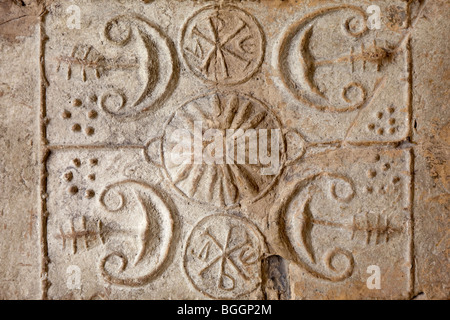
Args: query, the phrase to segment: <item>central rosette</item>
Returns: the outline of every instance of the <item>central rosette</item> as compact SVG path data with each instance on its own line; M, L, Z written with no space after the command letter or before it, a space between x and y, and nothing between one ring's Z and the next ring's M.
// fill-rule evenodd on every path
M244 198L253 199L263 195L272 184L281 170L284 151L284 144L278 120L264 104L254 98L232 94L214 94L198 98L187 103L175 112L166 125L163 139L162 152L163 165L168 176L174 186L186 196L205 203L211 203L218 206L231 206L237 204Z

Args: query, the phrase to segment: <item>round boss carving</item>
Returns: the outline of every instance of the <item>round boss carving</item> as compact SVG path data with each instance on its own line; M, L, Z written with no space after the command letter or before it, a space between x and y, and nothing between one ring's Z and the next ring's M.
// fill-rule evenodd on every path
M174 188L183 195L199 202L213 204L220 207L229 207L237 204L243 199L256 200L263 196L272 187L281 171L284 164L285 150L284 140L281 136L273 141L272 136L280 134L281 130L280 124L270 110L258 100L244 95L224 94L212 94L197 98L185 104L173 114L164 129L161 146L161 160L163 169ZM265 137L263 147L267 147L267 154L273 155L271 162L264 161L261 156L261 147L258 152L252 150L250 139L260 145ZM200 152L201 160L197 159L198 151L195 146L196 140L199 135L201 140L199 144L201 148ZM219 134L219 138L207 136L210 129ZM214 161L208 162L208 156L214 157ZM173 158L181 154L183 159ZM218 152L223 152L223 156L219 158ZM183 151L178 151L181 146Z
M265 39L261 28L255 18L241 9L231 6L220 7L216 6L209 6L202 9L194 14L185 24L182 31L180 43L182 55L186 64L195 75L204 80L211 83L228 85L241 83L247 81L258 69L262 63L264 55Z
M226 299L235 298L253 292L261 283L261 273L260 258L264 250L261 235L255 226L245 219L225 214L219 214L206 217L195 226L190 235L186 245L184 257L184 268L189 279L196 289L213 298Z

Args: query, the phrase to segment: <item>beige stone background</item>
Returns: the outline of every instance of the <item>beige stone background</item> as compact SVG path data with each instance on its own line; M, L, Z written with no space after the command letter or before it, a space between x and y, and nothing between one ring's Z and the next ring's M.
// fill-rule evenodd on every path
M0 299L40 299L42 295L40 274L41 270L40 226L38 194L39 176L39 160L38 156L39 64L38 18L50 1L40 0L0 0ZM450 299L450 274L449 261L450 239L450 122L449 93L450 77L450 0L429 0L421 18L414 29L412 37L413 73L413 115L414 129L412 143L414 147L414 219L415 299ZM280 6L296 6L299 2L318 3L335 3L339 1L280 1L261 1L269 8Z

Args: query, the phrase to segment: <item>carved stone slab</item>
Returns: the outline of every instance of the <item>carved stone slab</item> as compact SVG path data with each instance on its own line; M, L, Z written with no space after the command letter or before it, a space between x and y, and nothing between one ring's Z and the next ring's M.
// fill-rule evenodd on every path
M393 284L384 293L391 297L406 297L413 286L414 276L412 272L413 260L411 189L411 170L412 158L410 150L343 148L305 157L303 163L298 170L289 170L286 176L287 182L281 197L272 210L269 230L272 229L273 242L293 261L291 277L295 284L292 288L294 296L317 299L326 297L330 294L325 290L318 292L305 292L305 286L319 286L324 280L335 284L344 283L366 291L367 268L374 265L386 270L382 280ZM348 293L348 298L357 297L356 293ZM299 269L308 271L308 275L298 272ZM372 296L377 297L376 290Z

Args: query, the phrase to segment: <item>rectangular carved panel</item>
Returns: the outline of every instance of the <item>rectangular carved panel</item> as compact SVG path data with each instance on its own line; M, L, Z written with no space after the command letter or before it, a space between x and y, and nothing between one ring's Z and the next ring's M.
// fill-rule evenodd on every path
M351 1L287 4L277 1L98 1L61 1L52 4L40 19L40 117L42 290L44 298L59 299L177 298L182 299L259 299L268 298L299 299L378 298L407 299L415 295L414 210L413 76L412 41L414 30L428 1L370 1Z

